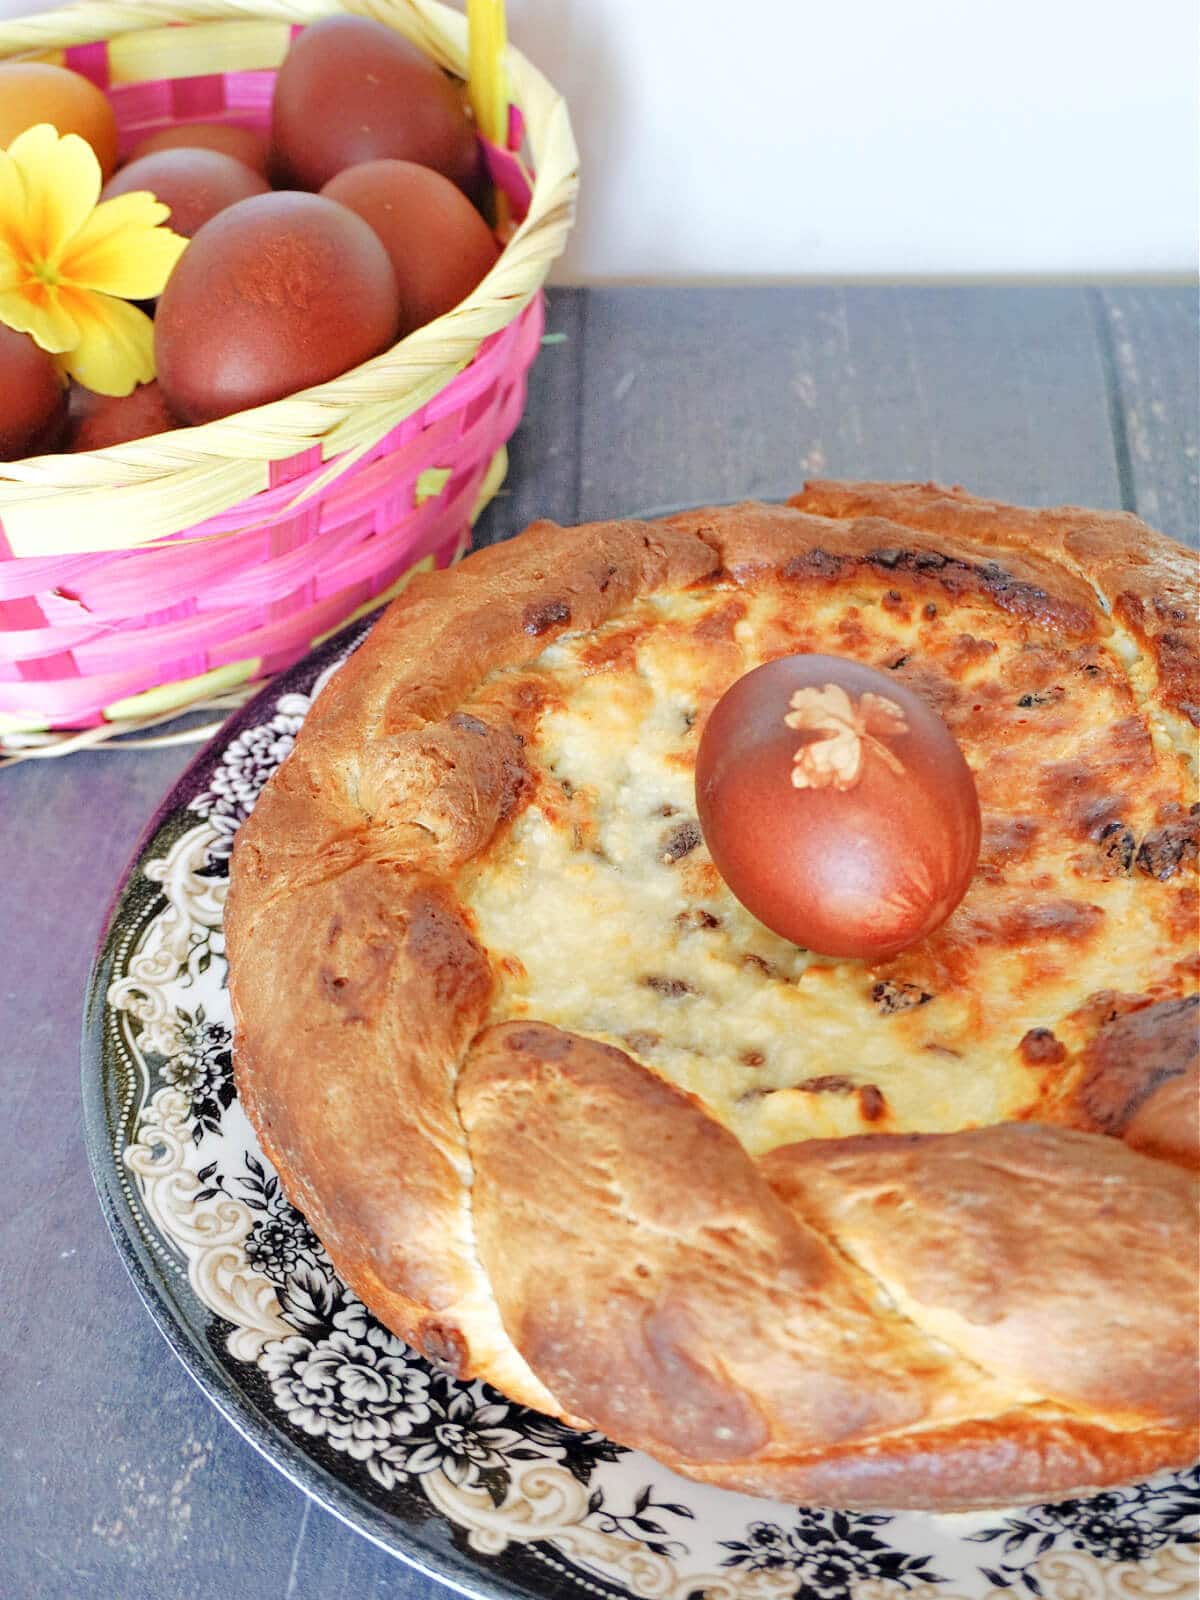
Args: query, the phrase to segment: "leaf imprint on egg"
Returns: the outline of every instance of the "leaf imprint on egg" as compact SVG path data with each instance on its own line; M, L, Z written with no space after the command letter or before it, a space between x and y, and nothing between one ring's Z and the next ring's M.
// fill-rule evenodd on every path
M794 690L785 723L807 736L794 754L791 781L797 789L832 787L842 792L855 786L861 780L865 751L872 748L896 775L904 774L904 765L880 739L880 735L896 735L909 732L902 708L889 698L868 691L862 695L856 708L846 690L840 684L828 683L820 687L808 686Z

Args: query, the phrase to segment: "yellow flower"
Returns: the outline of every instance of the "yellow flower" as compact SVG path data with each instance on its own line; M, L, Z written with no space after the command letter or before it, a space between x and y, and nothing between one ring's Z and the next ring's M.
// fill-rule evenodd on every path
M92 148L78 135L60 136L49 124L40 124L19 135L0 156L0 322L31 335L40 347L58 356L60 366L87 388L108 395L125 395L154 377L153 324L144 312L126 302L158 296L188 241L161 225L170 210L147 192L130 193L98 204L102 173Z

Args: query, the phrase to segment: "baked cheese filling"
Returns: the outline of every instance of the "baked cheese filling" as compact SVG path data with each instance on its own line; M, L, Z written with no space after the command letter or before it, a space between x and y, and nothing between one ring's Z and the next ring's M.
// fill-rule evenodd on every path
M519 700L539 706L526 735L526 758L536 779L528 802L464 881L466 903L497 976L492 1021L532 1017L613 1044L699 1099L756 1156L791 1141L878 1131L952 1131L1035 1115L1072 1083L1077 1007L1103 990L1147 992L1168 981L1197 916L1194 878L1166 869L1163 841L1186 805L1179 762L1150 729L1116 650L1039 629L981 599L866 574L851 588L764 581L752 590L721 582L641 599L603 629L558 639L530 666L493 673L469 707L484 719ZM766 660L804 650L847 656L895 673L945 717L974 772L985 823L979 864L968 894L943 928L897 958L874 966L810 954L767 930L731 896L711 863L696 821L693 786L696 748L706 714L733 680Z

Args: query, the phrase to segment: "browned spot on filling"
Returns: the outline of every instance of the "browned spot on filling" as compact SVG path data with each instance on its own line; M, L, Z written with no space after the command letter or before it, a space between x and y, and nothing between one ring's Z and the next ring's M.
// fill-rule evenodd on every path
M1055 898L1038 903L1009 907L994 920L992 927L997 942L1012 945L1034 945L1038 940L1047 939L1081 942L1089 938L1096 932L1104 914L1099 906Z
M870 645L870 636L862 621L857 607L850 607L843 614L836 626L838 641L841 650L857 655L866 653Z
M1097 767L1092 761L1080 759L1046 764L1041 769L1037 788L1048 815L1056 816L1064 830L1078 837L1096 839L1110 823L1117 821L1128 806L1128 796L1112 792L1109 786L1107 769Z
M633 674L637 668L637 649L642 637L642 629L627 628L590 639L579 651L579 660L585 672L589 675L607 671L616 671Z
M766 1058L764 1053L759 1050L744 1050L739 1057L739 1061L744 1065L750 1067L761 1067L765 1062Z
M1028 816L1006 816L988 812L983 819L981 846L977 869L978 875L991 882L1002 881L1008 868L1029 856L1041 830L1039 820Z
M823 1094L821 1093L848 1094L854 1092L857 1087L851 1079L841 1075L825 1075L804 1080L797 1085L798 1089L806 1093Z
M952 727L965 723L970 727L976 720L969 700L965 698L962 691L945 673L937 662L928 660L919 661L903 655L893 668L904 683Z
M1193 952L1180 963L1181 974L1190 968L1194 975L1200 969L1200 952L1195 949L1196 931L1200 924L1200 892L1194 884L1175 886L1169 900L1166 924L1170 938L1177 944L1192 943Z
M1100 1028L1122 1016L1143 1008L1151 1003L1152 997L1145 994L1125 992L1112 989L1104 989L1089 995L1082 1004L1070 1013L1069 1020L1087 1028Z
M1061 702L1065 697L1065 692L1061 686L1055 686L1047 689L1028 692L1019 697L1016 703L1020 709L1034 709Z
M945 654L946 668L959 678L971 667L995 654L997 649L995 642L989 639L981 639L965 632L956 637Z
M1025 1063L1031 1066L1051 1065L1061 1063L1066 1057L1066 1048L1051 1030L1043 1027L1036 1027L1027 1031L1020 1041L1019 1050Z
M733 641L736 625L746 616L747 605L742 599L731 599L701 619L692 629L693 638L703 641Z

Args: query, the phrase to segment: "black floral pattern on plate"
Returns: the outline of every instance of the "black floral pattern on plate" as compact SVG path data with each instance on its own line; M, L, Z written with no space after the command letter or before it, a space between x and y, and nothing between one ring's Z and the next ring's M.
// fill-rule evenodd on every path
M163 1081L189 1097L193 1139L198 1145L206 1132L219 1133L221 1115L237 1098L233 1077L231 1031L225 1023L208 1020L202 1004L192 1015L177 1007L181 1047L165 1060L160 1070Z
M189 801L189 809L206 818L219 834L210 852L214 862L227 860L238 828L249 815L268 778L290 752L303 721L308 702L302 696L282 696L280 707L268 722L242 730L226 747L210 775L208 787Z
M285 1199L278 1179L255 1155L245 1152L245 1172L236 1176L234 1187L215 1161L200 1169L198 1201L223 1193L243 1201L257 1216L245 1245L247 1258L275 1287L281 1315L297 1332L267 1345L258 1361L274 1403L292 1427L362 1465L373 1481L385 1490L436 1470L457 1486L481 1488L499 1506L510 1492L513 1463L544 1459L564 1466L586 1486L599 1462L616 1460L626 1452L596 1432L580 1432L512 1403L482 1384L459 1385L432 1368L378 1321L340 1279L304 1217Z
M991 1583L1002 1588L1018 1586L1037 1596L1043 1592L1031 1567L1055 1546L1082 1551L1110 1562L1139 1563L1170 1542L1193 1545L1200 1541L1195 1522L1200 1515L1200 1469L1199 1465L1178 1474L1174 1481L1156 1484L1144 1482L1119 1491L1110 1491L1084 1498L1044 1504L967 1537L974 1542L994 1545L1003 1559L994 1567L980 1568Z
M721 1564L754 1572L784 1570L795 1575L797 1600L851 1600L853 1585L867 1579L888 1579L904 1589L948 1581L931 1567L931 1555L916 1556L893 1549L876 1532L894 1520L883 1514L860 1514L801 1508L792 1527L764 1521L750 1524L745 1541L721 1541L722 1547L732 1552Z

